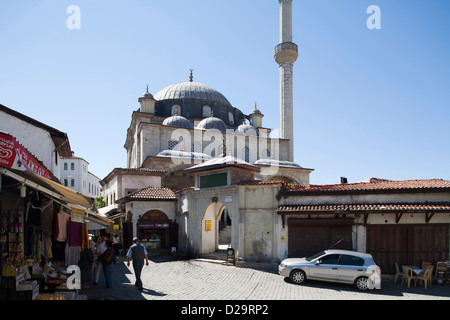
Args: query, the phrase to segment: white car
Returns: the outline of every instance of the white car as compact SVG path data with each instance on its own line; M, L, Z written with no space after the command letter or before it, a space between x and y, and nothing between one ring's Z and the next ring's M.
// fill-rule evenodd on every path
M290 279L293 283L300 284L308 279L342 283L354 284L356 288L361 290L374 289L381 289L381 269L376 264L370 254L344 250L326 250L312 256L303 258L289 258L282 261L279 266L279 274Z

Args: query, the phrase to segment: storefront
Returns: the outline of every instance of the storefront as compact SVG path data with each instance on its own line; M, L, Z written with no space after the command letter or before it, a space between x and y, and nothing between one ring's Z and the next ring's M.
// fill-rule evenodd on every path
M142 216L139 220L137 226L137 232L140 243L145 246L149 255L157 255L170 253L172 247L176 247L178 242L176 236L178 232L177 224L171 221L164 212L157 210L151 210Z
M51 177L43 167L35 171L36 163L29 167L30 171L24 165L19 168L7 167L3 161L0 167L0 244L1 258L0 299L77 299L77 291L67 287L67 280L71 274L67 272L67 267L78 264L81 250L89 248L88 228L101 226L106 227L110 224L109 220L97 216L89 199L62 185L47 178Z

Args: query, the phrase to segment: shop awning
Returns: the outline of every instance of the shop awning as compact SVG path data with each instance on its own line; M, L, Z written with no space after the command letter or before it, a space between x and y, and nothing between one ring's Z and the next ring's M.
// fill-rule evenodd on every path
M87 218L85 218L85 221L87 225L87 229L90 230L96 230L103 229L107 228L113 224L113 222L109 219L100 215L96 214L89 213Z
M109 219L98 214L92 211L92 202L86 197L73 190L58 183L39 176L27 171L23 171L9 168L0 167L0 173L10 177L22 183L30 189L42 192L55 199L71 209L75 209L87 212L87 216L85 216L85 221L87 222L88 230L94 230L103 229L109 227L113 222Z
M86 210L89 210L92 206L89 200L84 196L71 189L51 180L42 177L27 171L17 170L16 169L0 167L0 173L8 176L22 183L31 189L43 192L56 199L66 203L72 207L81 207Z

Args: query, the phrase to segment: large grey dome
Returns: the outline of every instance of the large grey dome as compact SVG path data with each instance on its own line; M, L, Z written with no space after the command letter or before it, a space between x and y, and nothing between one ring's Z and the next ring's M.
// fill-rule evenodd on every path
M230 102L219 92L211 87L207 86L207 85L195 82L183 82L181 83L173 84L163 89L154 95L154 98L158 101L165 100L188 99L193 99L209 101L217 102L227 106L231 106Z
M189 129L193 129L193 126L191 122L186 118L181 116L175 115L165 119L162 124L162 125L166 126L182 128Z

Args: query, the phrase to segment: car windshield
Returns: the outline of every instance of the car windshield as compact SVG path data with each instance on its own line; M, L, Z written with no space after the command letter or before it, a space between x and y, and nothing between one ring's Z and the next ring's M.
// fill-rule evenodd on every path
M316 254L305 258L305 260L310 261L311 261L325 254L325 252L323 251L321 252Z

